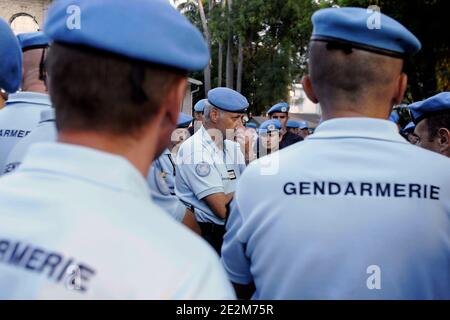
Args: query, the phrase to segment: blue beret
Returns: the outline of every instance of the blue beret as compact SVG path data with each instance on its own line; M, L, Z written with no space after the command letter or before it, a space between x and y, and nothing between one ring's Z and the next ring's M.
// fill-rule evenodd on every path
M299 124L299 128L302 129L308 129L309 127L309 125L307 121L300 121Z
M245 125L246 128L251 128L256 129L257 127L257 125L255 123L251 122L247 122Z
M276 119L271 119L262 123L259 128L259 133L264 133L272 131L281 130L282 126L280 121Z
M180 128L186 128L189 126L193 119L194 118L182 112L181 113L180 111L179 116L177 123L177 127Z
M284 102L280 102L271 107L268 112L269 115L276 112L281 112L288 113L290 108L288 103Z
M415 124L413 122L409 122L402 130L404 133L409 132L413 132L415 128Z
M309 129L309 125L307 121L301 121L299 124L299 128L302 129Z
M217 88L213 89L208 92L208 102L215 107L228 112L245 113L249 105L248 101L243 95L238 92L228 88L222 87Z
M414 103L409 106L409 111L410 109L413 119L414 123L417 124L422 120L430 116L450 113L450 92L442 92L425 100Z
M200 100L195 104L194 109L195 112L199 112L203 113L204 111L205 105L207 101L207 99L203 99L201 100Z
M389 121L391 121L397 124L398 124L398 123L400 119L400 117L396 110L392 111L389 117Z
M187 71L202 70L209 61L210 57L207 45L201 33L183 16L165 0L135 0L131 1L91 0L60 0L54 2L49 10L44 29L46 33L52 40L75 45L82 45L110 52L133 59L172 67Z
M298 122L294 120L288 120L287 123L286 127L289 128L299 128L300 126L299 122Z
M17 39L10 27L1 17L0 20L0 88L1 88L8 92L16 92L20 87L22 79L22 53Z
M345 7L343 8L330 8L319 10L312 15L313 31L311 40L315 41L338 42L349 44L353 47L382 54L404 57L402 56L415 53L421 49L421 42L407 29L401 24L395 20L381 13L361 8ZM379 15L380 21L379 28L371 26L371 21L376 22L376 15Z
M17 35L18 40L23 51L39 48L44 48L48 47L50 43L50 39L46 36L44 32L40 31L41 32L36 32L24 33Z

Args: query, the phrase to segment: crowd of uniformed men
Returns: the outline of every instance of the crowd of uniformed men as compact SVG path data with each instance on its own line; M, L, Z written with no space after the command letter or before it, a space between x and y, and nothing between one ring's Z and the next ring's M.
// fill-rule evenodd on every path
M269 119L258 126L246 116L249 103L243 95L229 88L214 88L194 106L194 118L179 112L185 92L188 72L203 69L211 57L201 33L165 1L58 0L50 7L43 32L14 35L7 23L0 19L0 88L6 101L0 119L0 299L225 299L244 298L265 299L450 299L450 92L443 92L408 106L411 122L402 128L394 107L402 103L408 77L402 72L405 58L421 50L420 41L400 23L381 13L380 28L368 28L369 12L361 8L330 8L317 11L312 18L314 28L309 47L309 73L301 81L309 99L321 105L322 119L312 135L307 123L289 120L289 104L277 101L267 112Z

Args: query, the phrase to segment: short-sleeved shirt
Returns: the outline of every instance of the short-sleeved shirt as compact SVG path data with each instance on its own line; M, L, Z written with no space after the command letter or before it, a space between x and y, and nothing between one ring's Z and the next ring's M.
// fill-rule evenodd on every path
M234 192L236 183L245 168L245 159L238 143L229 140L225 140L223 149L218 148L205 128L201 127L194 135L182 143L177 154L177 173L175 183L175 188L177 196L189 206L193 207L197 221L224 225L224 220L215 215L203 199L209 195L222 192L226 194Z
M55 123L54 112L47 112L50 110L46 110L41 112L41 119L36 128L33 129L31 133L24 138L19 141L13 148L10 153L8 157L5 165L3 169L3 174L9 173L15 170L19 167L27 152L31 145L40 142L55 142L57 139L57 132Z
M175 162L169 149L166 149L160 157L153 162L150 168L147 180L151 193L154 202L178 221L182 221L185 215L186 207L178 198L175 193L175 181L176 171Z
M176 222L151 201L146 180L131 163L122 157L84 147L58 143L39 143L32 146L22 164L13 174L3 176L0 181L0 299L233 299L234 293L215 253L203 240Z
M324 121L315 132L301 143L254 162L245 171L238 184L228 221L222 249L222 260L232 282L241 284L256 283L255 299L450 299L450 159L417 147L405 141L398 133L396 125L388 121L368 118L343 118ZM271 159L275 162L279 160L278 171L269 176L261 174L261 162Z
M4 108L0 110L0 175L2 175L8 156L13 147L23 138L30 134L40 121L40 117L41 111L51 107L49 96L45 94L30 92L20 92L10 95Z

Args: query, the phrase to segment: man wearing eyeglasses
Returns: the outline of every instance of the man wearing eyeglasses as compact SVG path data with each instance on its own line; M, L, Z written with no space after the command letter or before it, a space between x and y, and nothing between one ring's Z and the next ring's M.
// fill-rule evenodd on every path
M175 180L175 190L178 197L191 208L194 213L202 231L203 237L219 254L225 231L225 223L228 213L228 205L233 197L237 181L240 177L245 168L246 162L240 146L234 140L237 130L243 129L242 119L249 105L247 99L238 92L228 88L219 87L208 91L208 99L204 108L204 122L202 127L191 137L182 144L177 155L177 174Z

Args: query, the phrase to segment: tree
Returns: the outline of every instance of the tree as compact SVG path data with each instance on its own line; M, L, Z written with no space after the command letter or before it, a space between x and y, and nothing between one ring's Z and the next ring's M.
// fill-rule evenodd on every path
M202 24L204 35L207 42L209 51L211 52L211 36L209 31L208 24L205 13L203 5L203 0L197 0L197 3L200 16ZM204 84L205 96L210 89L211 91L211 63L210 61L206 67L205 66L204 73ZM211 6L211 0L210 2L210 8Z
M405 103L424 99L442 91L446 91L450 90L450 59L449 55L450 43L450 38L448 35L447 0L396 0L395 2L383 0L376 1L360 0L339 0L334 2L341 6L350 6L367 7L374 4L380 7L382 13L389 15L400 22L415 34L422 43L422 48L420 52L414 56L406 60L404 69L409 78L409 83L407 92L405 96Z
M273 104L279 101L288 99L290 86L294 80L298 80L306 71L306 49L311 33L311 26L310 19L313 11L318 7L316 2L308 0L212 0L216 4L205 14L211 38L211 51L212 55L211 74L217 75L211 78L211 85L222 85L224 78L226 86L239 90L250 100L251 110L255 115L261 113ZM182 5L182 11L195 25L204 30L197 5ZM225 78L223 74L223 55L226 43L226 57ZM195 98L204 98L202 94ZM233 68L236 63L238 68ZM198 76L198 72L192 76Z
M228 33L227 44L226 67L226 87L230 88L232 89L234 84L233 73L234 75L233 53L233 21L232 17L233 9L233 4L232 0L227 0L228 6L227 17L228 15Z

